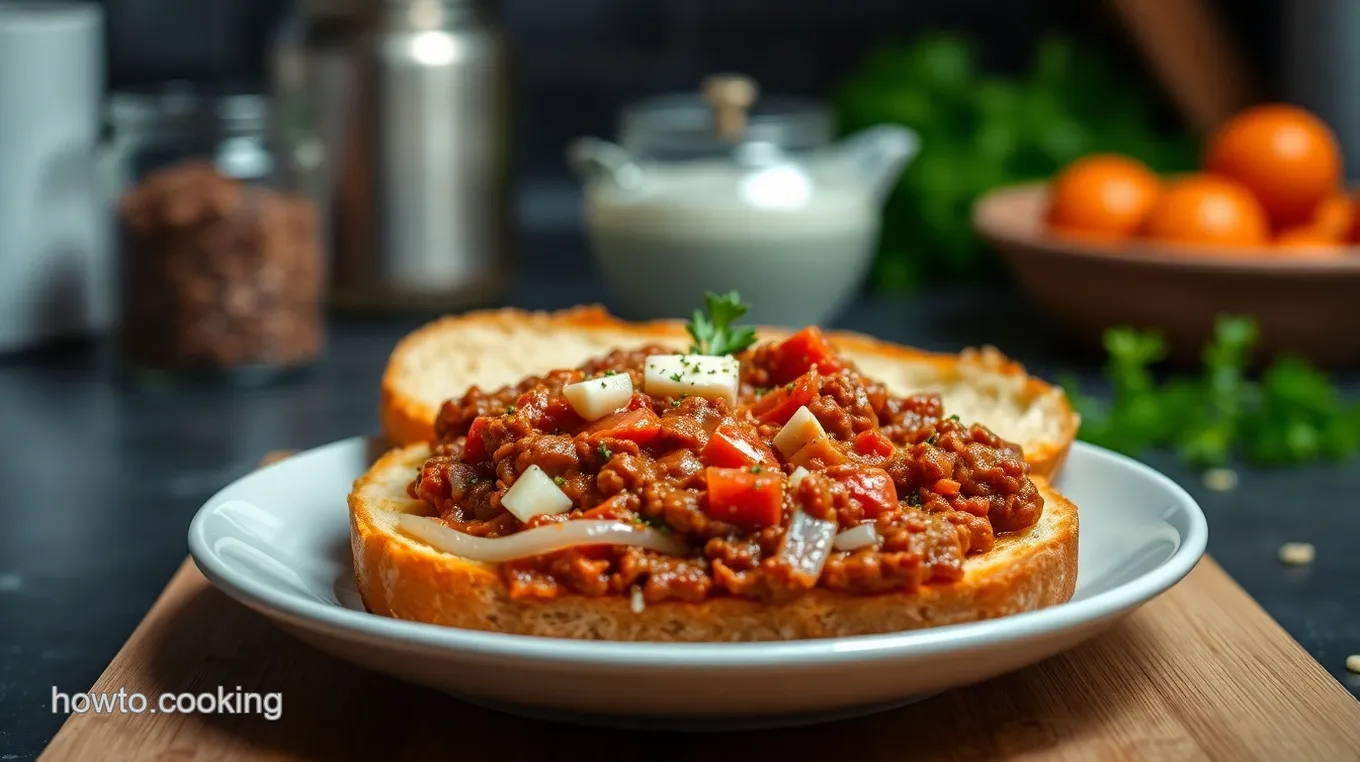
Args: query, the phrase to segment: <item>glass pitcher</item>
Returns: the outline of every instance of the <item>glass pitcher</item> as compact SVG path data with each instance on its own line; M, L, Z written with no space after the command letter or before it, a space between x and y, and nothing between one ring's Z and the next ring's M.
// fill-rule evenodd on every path
M814 101L772 98L757 102L755 84L743 76L717 76L705 81L701 95L657 97L624 110L618 143L585 137L572 142L567 158L584 181L584 213L592 254L620 313L636 319L688 317L707 291L738 290L751 306L750 321L785 326L825 323L835 318L860 290L876 249L884 200L920 144L915 133L904 127L881 124L833 142L834 125L828 108Z

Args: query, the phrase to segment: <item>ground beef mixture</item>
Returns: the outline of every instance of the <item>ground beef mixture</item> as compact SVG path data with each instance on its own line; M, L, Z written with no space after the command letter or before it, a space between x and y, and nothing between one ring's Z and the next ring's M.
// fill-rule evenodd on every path
M824 348L808 360L808 341L762 344L741 355L741 384L736 404L695 396L651 396L643 393L646 357L671 351L658 346L614 352L570 370L559 370L490 392L475 388L442 406L435 427L437 438L433 453L409 485L410 496L427 501L447 526L476 536L499 537L559 520L614 519L664 532L682 541L689 552L680 556L634 547L589 545L501 564L512 597L549 598L559 595L641 595L647 603L729 596L769 601L786 600L815 586L854 595L907 590L960 580L967 555L988 551L998 535L1026 530L1037 522L1044 507L1020 448L984 427L947 415L938 395L896 397L832 352L811 328L812 346ZM749 487L773 489L782 496L763 522L720 509L709 497L721 487L708 483L715 435L750 444ZM616 373L629 373L635 392L627 405L656 423L644 436L605 430L580 418L562 392L565 385ZM572 501L571 511L519 521L500 501L519 476L536 464ZM801 550L791 529L800 514L814 526L839 533L867 523L873 525L872 543L853 550ZM798 407L806 407L825 431L826 439L786 458L772 442ZM795 488L790 478L802 466Z

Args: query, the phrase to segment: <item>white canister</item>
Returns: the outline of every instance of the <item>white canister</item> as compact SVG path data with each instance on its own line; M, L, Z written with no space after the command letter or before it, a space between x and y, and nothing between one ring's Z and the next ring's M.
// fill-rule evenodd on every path
M100 181L98 158L104 76L103 49L104 12L94 3L0 3L0 351L23 349L50 339L91 334L109 327L114 293L110 251L111 217Z

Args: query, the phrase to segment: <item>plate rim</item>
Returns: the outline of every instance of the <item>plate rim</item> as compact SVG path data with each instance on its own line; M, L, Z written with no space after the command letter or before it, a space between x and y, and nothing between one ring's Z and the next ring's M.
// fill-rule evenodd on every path
M1175 552L1156 568L1122 584L1079 601L988 620L900 632L839 638L768 642L686 643L595 641L467 630L380 616L295 595L239 572L213 552L203 530L211 512L243 481L327 451L368 446L368 437L355 436L312 448L239 477L212 495L196 512L188 528L189 553L197 567L212 584L233 599L284 623L347 640L394 645L404 648L540 663L617 668L786 668L796 663L829 666L871 663L958 653L1047 636L1106 620L1143 605L1180 582L1200 561L1207 547L1208 522L1197 502L1183 487L1155 469L1127 456L1080 441L1072 443L1075 450L1119 463L1166 487L1186 514L1188 528Z

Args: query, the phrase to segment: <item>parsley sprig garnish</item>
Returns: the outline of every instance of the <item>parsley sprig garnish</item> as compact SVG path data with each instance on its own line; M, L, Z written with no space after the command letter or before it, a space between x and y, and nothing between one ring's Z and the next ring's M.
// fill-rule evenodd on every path
M742 302L736 290L721 295L710 292L706 293L707 316L700 310L696 309L692 320L686 327L694 342L688 351L692 354L699 354L720 356L739 354L757 341L754 327L737 327L732 324L749 311L749 306Z

